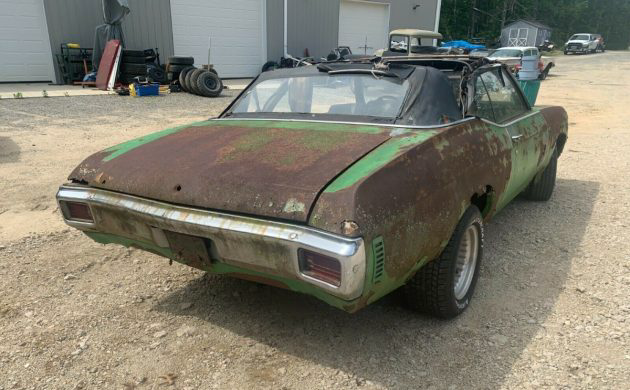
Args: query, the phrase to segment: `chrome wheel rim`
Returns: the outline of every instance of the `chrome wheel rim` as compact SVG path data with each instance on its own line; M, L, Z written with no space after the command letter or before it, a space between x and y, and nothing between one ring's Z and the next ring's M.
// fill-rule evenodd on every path
M475 272L478 259L479 247L479 231L476 225L471 225L465 231L458 249L455 267L454 278L454 292L456 300L462 300L467 294L472 283Z

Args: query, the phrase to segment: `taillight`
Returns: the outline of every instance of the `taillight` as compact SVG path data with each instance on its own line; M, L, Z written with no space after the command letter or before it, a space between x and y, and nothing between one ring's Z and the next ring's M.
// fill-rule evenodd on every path
M543 71L544 69L544 62L541 60L540 59L538 66L539 66L539 70Z
M303 249L299 249L298 253L300 272L305 275L310 277L338 287L341 285L341 265L339 261L333 258Z
M67 201L61 201L62 206L62 210L66 219L78 221L83 222L94 222L92 214L88 204L84 203L75 202Z

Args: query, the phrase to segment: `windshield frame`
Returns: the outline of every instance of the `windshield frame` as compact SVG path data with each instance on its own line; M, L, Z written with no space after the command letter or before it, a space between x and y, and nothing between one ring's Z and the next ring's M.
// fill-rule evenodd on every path
M264 82L271 80L286 80L297 77L327 77L348 76L350 75L358 77L374 78L375 76L362 71L352 72L343 71L343 73L331 74L324 72L317 74L294 76L289 75L270 78L260 79L260 76L253 80L248 87L239 94L224 111L218 118L245 119L251 119L255 118L266 119L283 119L316 120L336 122L391 124L396 124L401 118L410 95L413 89L413 85L406 78L398 79L395 77L385 75L376 77L378 79L394 79L391 81L384 81L394 83L396 79L401 84L407 84L405 93L398 108L395 116L390 117L374 116L363 114L339 114L323 113L277 112L234 112L234 109L247 98L250 91L255 91L256 87Z

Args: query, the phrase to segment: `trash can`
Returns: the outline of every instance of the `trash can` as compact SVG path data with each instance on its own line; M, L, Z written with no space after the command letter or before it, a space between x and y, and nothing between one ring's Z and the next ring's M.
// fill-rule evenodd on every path
M541 84L541 80L520 80L519 82L520 86L524 93L528 101L532 107L535 106L537 98L540 88Z

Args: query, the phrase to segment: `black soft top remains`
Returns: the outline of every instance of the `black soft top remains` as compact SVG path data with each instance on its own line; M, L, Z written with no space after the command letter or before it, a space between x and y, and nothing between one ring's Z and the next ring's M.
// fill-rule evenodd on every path
M387 64L379 65L369 62L337 62L265 72L258 76L235 102L239 100L245 92L258 84L267 80L311 76L332 77L343 74L363 74L396 83L408 82L410 87L400 112L396 118L377 118L354 115L324 114L311 114L308 119L350 122L385 123L418 126L431 126L440 125L462 119L462 114L454 94L452 85L447 76L441 71L432 67L403 64ZM249 118L276 118L305 119L298 114L284 113L231 113L234 101L221 116Z

